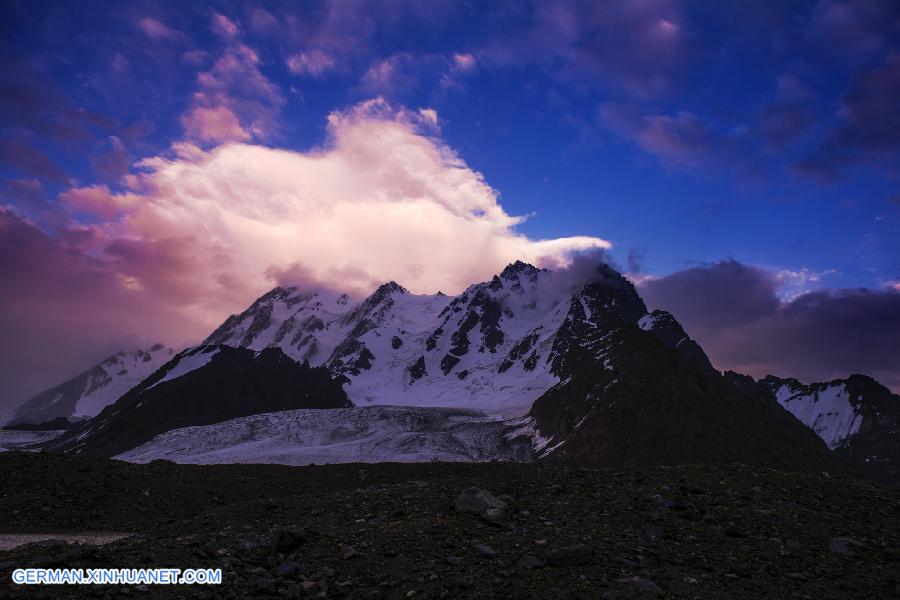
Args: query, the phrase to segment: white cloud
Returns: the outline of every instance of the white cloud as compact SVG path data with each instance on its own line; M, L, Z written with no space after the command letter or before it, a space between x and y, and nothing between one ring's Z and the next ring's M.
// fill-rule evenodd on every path
M150 290L177 277L177 287L194 298L181 298L197 318L217 322L229 311L237 310L280 279L301 278L334 288L363 293L392 278L415 292L459 292L471 283L488 278L516 259L559 266L575 251L610 246L606 241L589 236L535 241L514 230L523 219L505 213L494 190L452 150L435 137L435 111L396 110L379 97L328 117L328 140L322 148L301 152L241 143L223 144L208 152L182 143L172 156L150 158L139 163L146 171L138 180L141 186L126 197L96 198L103 190L92 190L91 200L79 203L81 211L96 207L105 215L122 210L126 213L108 224L95 226L98 240L130 240L119 252L129 267L123 272L134 285ZM157 256L164 241L169 263L181 265L161 272Z

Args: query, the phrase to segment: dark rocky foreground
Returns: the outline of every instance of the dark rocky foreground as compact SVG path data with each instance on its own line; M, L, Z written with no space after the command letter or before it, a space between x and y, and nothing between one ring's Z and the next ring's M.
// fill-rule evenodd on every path
M166 463L135 465L106 460L17 453L0 454L0 532L49 529L133 531L133 537L103 547L71 546L48 542L0 552L0 597L64 597L381 598L606 598L658 597L687 598L900 598L900 490L830 476L787 473L740 465L597 469L558 464L391 464L290 467L253 465L183 466ZM93 587L15 588L9 581L11 570L18 566L47 567L222 566L225 584L211 587Z

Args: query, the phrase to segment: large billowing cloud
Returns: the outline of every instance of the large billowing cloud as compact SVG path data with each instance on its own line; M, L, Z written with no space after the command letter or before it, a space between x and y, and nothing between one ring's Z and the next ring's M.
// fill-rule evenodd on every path
M780 299L777 292L784 283L778 274L731 260L681 271L664 277L643 282L639 289L650 307L670 310L702 345L718 368L735 370L759 377L770 373L782 376L794 376L806 381L820 381L860 373L871 375L895 390L900 390L900 355L897 351L897 341L900 337L900 291L892 286L881 289L850 289L808 292L787 300Z
M5 211L0 238L5 284L0 291L0 314L7 315L5 339L18 339L38 353L58 339L74 346L60 355L75 353L75 347L110 348L126 339L184 344L199 341L226 317L278 283L325 286L361 295L392 279L414 291L456 293L475 281L486 279L516 259L551 265L566 263L573 252L608 247L604 240L590 236L535 241L515 231L522 219L505 213L496 191L440 139L435 111L395 109L379 98L329 116L327 141L320 147L305 153L242 143L227 143L208 151L186 143L175 144L171 154L142 160L138 172L125 177L131 188L117 193L104 185L71 189L60 195L60 203L85 225L71 224L53 238L10 211ZM17 356L4 357L4 372L17 369ZM59 358L59 370L70 375L72 362ZM54 381L52 364L45 370L45 384ZM90 351L85 351L79 365L87 367Z
M505 214L496 191L435 136L435 111L395 110L379 98L329 116L327 145L305 153L245 144L225 144L208 152L182 146L178 156L152 158L141 163L148 171L138 181L148 192L107 195L108 204L100 205L95 198L81 206L107 217L112 209L122 212L120 218L96 228L106 239L131 240L138 245L166 239L189 240L209 263L194 277L242 281L254 293L270 285L273 275L287 277L298 264L307 275L330 287L363 291L391 278L418 292L459 291L472 281L490 276L510 260L557 261L575 250L608 246L607 242L592 236L533 241L513 229L522 219ZM129 274L139 282L146 276L138 271Z

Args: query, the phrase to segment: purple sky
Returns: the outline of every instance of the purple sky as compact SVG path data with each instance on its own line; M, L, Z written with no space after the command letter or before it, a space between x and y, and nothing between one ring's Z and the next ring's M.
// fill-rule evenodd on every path
M900 204L900 3L885 0L725 3L626 0L609 2L215 2L9 2L0 8L0 354L1 406L15 403L123 348L161 341L176 347L198 341L227 316L280 282L303 281L363 293L390 278L417 292L456 292L518 258L552 266L579 251L604 248L639 285L649 304L670 309L702 343L718 367L820 380L863 371L900 390Z

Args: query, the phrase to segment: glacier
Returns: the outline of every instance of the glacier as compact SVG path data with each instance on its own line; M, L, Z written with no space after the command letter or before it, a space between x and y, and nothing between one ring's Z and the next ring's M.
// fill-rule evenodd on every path
M528 461L532 455L532 438L526 432L479 411L443 408L419 408L399 406L378 406L340 409L293 410L253 415L211 425L176 429L159 435L150 441L115 457L120 460L139 463L160 459L189 464L264 463L295 465L360 462L408 462L453 461L478 462L495 460Z

